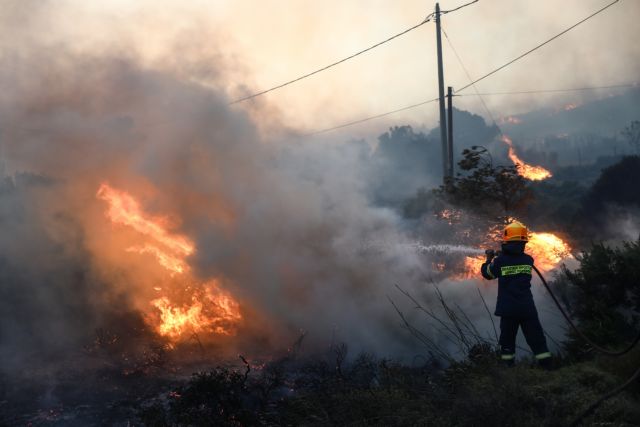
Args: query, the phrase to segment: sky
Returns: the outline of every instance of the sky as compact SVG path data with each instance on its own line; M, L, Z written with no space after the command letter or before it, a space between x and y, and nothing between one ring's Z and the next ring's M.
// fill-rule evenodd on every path
M44 47L63 44L85 54L96 55L106 52L121 52L143 58L150 68L170 66L201 83L227 92L230 99L269 88L354 53L422 21L434 8L434 4L416 0L388 1L376 0L326 1L294 0L193 0L189 1L159 0L97 0L89 2L80 0L2 0L3 54L36 43ZM233 108L270 112L259 117L303 134L414 104L437 96L435 25L431 22L391 42L329 70L241 105ZM640 29L637 24L640 2L636 0L620 0L617 4L548 45L478 84L481 92L577 87L633 83L640 79ZM611 2L607 0L482 0L443 18L443 27L473 78L478 77L517 56ZM612 91L486 97L488 108L496 118L540 108L582 101L582 97L605 96ZM326 135L337 138L374 136L395 124L410 124L418 128L433 128L439 119L436 102L378 120L354 126ZM443 38L445 81L455 89L469 82L448 44ZM456 98L456 106L490 118L476 97ZM446 10L465 3L459 0L442 0L441 7Z

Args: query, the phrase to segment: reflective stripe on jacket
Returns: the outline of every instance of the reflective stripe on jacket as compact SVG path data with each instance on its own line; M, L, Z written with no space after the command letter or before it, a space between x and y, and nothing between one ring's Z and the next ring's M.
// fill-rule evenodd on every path
M531 277L533 258L524 252L525 242L507 242L502 245L502 253L493 259L491 263L486 262L482 264L481 273L486 280L498 279L498 294L495 315L500 316L529 316L537 314L531 291Z

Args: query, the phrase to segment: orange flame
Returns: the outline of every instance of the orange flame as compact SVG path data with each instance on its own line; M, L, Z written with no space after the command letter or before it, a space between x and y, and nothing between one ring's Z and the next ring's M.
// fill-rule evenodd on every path
M453 209L444 209L435 215L437 218L446 220L449 225L452 225L460 220L461 216L461 211Z
M151 304L157 311L144 316L158 334L175 342L182 339L187 339L200 332L207 332L220 335L233 335L237 324L242 320L239 304L231 295L220 289L219 282L215 279L195 287L184 287L183 282L193 283L194 279L190 277L188 265L185 258L195 252L195 245L185 236L170 234L166 228L164 219L150 217L143 212L138 202L129 193L110 187L107 183L102 183L97 193L98 198L107 202L109 206L107 216L114 223L129 226L139 233L160 243L166 250L149 243L130 247L125 251L141 254L150 254L155 257L159 265L168 271L171 278L178 274L181 276L180 281L172 280L168 290L182 295L182 300L190 299L191 303L187 305L173 304L169 297L163 296L152 300ZM160 292L164 289L154 285L154 291Z
M171 274L180 274L186 271L188 267L184 261L165 252L158 248L156 245L146 244L143 246L133 246L127 249L127 252L132 252L140 254L151 254L156 257L159 264L171 272Z
M518 174L529 180L536 181L543 180L551 177L552 176L551 172L540 166L533 166L526 163L517 156L511 139L505 135L502 135L501 139L509 146L509 150L508 155L512 162L517 166Z
M570 245L554 234L547 232L529 232L529 240L526 246L525 252L532 256L535 264L541 272L548 272L558 267L564 260L573 259ZM485 260L485 256L465 256L464 263L463 272L454 276L458 279L467 279L477 277L481 267ZM496 233L493 226L487 234L487 242L491 242Z
M194 250L194 246L192 242L186 238L181 236L172 236L165 230L163 218L150 218L145 216L141 210L139 204L132 196L125 192L114 189L104 182L100 187L97 193L97 197L105 201L109 204L109 208L108 215L112 222L130 226L137 231L152 238L161 243L174 252L184 255L188 255L192 254Z
M486 258L483 256L465 256L464 263L464 269L463 273L456 275L455 278L460 279L468 279L477 278L479 273L481 269L482 264L484 263Z
M172 338L178 338L184 332L189 330L193 333L197 333L208 323L206 318L202 317L202 303L196 300L193 303L193 305L187 308L173 307L167 297L162 297L152 301L151 304L157 308L160 312L161 323L158 327L158 331L161 335L168 336Z
M241 318L237 302L228 294L223 292L214 284L207 284L206 289L206 297L199 299L197 295L192 296L192 304L181 307L174 306L167 297L156 298L150 303L159 310L160 322L156 330L159 334L174 340L202 332L209 332L222 335L231 335L235 332L234 327ZM209 303L205 307L202 300Z
M572 258L570 246L559 237L551 233L543 232L539 233L531 232L526 251L534 258L535 264L540 270L544 272L549 271L557 267L564 259Z

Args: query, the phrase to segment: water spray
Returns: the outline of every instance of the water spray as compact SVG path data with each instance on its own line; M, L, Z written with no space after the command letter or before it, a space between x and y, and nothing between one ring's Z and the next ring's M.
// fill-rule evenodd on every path
M422 242L416 241L416 242L397 244L370 242L364 246L364 250L376 249L380 250L389 249L403 250L425 254L440 255L449 255L454 254L468 256L476 256L485 254L484 249L464 245L444 244L434 244L426 245Z
M475 248L470 246L458 245L441 244L431 245L424 245L420 243L412 244L416 251L423 253L440 254L449 254L472 255L481 255L485 252L483 249Z

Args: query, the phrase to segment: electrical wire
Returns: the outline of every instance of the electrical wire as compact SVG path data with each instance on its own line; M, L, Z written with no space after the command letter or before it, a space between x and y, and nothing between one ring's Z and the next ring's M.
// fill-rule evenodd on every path
M560 88L550 89L528 90L517 91L497 92L487 92L471 94L457 94L453 96L460 97L476 96L479 95L484 96L507 95L532 94L545 93L558 93L563 92L586 91L592 90L613 89L637 87L640 87L640 83L628 83L626 84L622 84L602 86L581 87L573 88Z
M478 96L484 107L492 122L497 123L482 96L507 95L530 94L542 93L583 91L592 90L606 89L627 88L640 87L640 83L629 83L625 84L574 88L563 88L551 89L531 90L508 92L476 92L472 94L454 94L453 97L465 97ZM347 123L333 127L312 132L304 135L313 135L327 132L367 121L413 108L432 102L439 100L439 98L425 101L395 110ZM445 38L448 38L445 32ZM465 66L461 63L463 67Z
M537 274L564 318L578 335L587 343L600 352L609 356L621 356L634 349L640 340L640 331L632 342L624 349L617 351L611 351L600 346L595 343L579 330L565 311L551 290L542 274L534 264L533 268ZM640 365L633 374L623 383L594 401L577 417L573 421L571 426L576 426L582 423L583 419L593 413L603 402L620 393L637 380L640 376ZM478 96L487 112L496 126L497 125L493 117L477 87L470 75L461 58L444 29L442 29L445 36L460 65L471 82L476 96ZM605 88L618 87L627 87L630 85L612 85ZM543 91L520 91L520 93L539 93ZM589 90L594 88L576 88L573 90ZM499 125L498 130L502 133ZM597 87L599 89L604 87Z
M615 0L592 14L547 40L521 55L492 71L477 79L472 81L461 89L457 90L454 96L466 96L458 93L474 85L478 82L498 72L532 52L540 48L593 17L620 1L621 0ZM318 134L328 132L379 118L392 114L414 108L435 100L427 100L422 102L395 110L369 117L328 128L312 132L303 136ZM496 123L490 111L486 107L486 103L482 100L489 115L494 123ZM477 92L476 95L481 97L483 94ZM439 98L434 99L439 101ZM475 3L473 2L466 5Z
M444 34L447 41L459 63L464 72L471 83L476 95L480 100L485 110L491 119L493 123L498 129L502 135L502 131L497 124L495 119L492 113L489 109L484 99L478 90L468 70L464 64L460 56L454 46L448 35L443 27L440 28Z
M337 61L320 68L296 78L272 87L235 100L229 103L228 105L232 105L238 103L249 100L292 84L338 65L376 48L380 46L414 30L431 21L434 14L434 12L426 17L423 21L403 31L375 44Z
M620 1L621 0L614 0L614 1L588 16L547 40L515 58L502 65L456 91L456 92L460 92L494 74L528 55L570 31L585 22L599 14Z
M342 128L361 123L379 118L424 105L434 102L439 100L439 97L434 99L428 100L387 112L346 123L328 128L315 131L302 135L303 136L310 136L328 132Z
M468 3L462 5L456 8L440 12L441 16L443 14L447 14L453 12L454 12L463 8L471 5L478 2L480 0L475 0Z
M394 35L371 46L346 57L330 64L291 80L253 94L242 97L231 102L227 105L231 105L255 98L262 95L289 85L319 73L349 60L376 48L401 36L431 21L435 14L435 12L430 14L421 22L401 32ZM453 9L440 12L440 15L446 14L457 11L478 2L480 0L475 0Z

